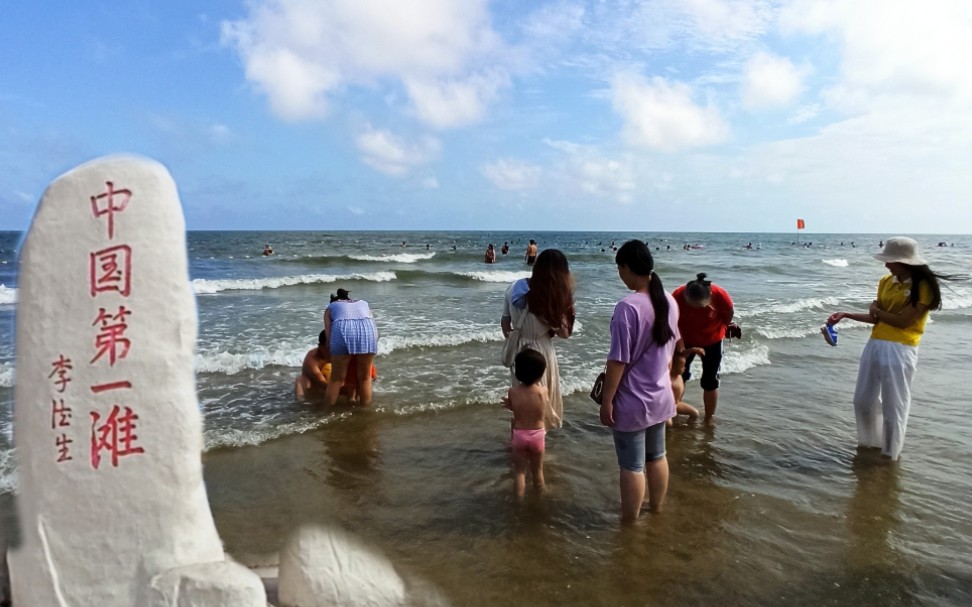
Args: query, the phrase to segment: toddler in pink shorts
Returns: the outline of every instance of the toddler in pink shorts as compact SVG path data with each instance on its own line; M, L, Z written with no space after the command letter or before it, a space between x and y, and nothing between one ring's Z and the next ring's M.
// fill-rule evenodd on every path
M514 373L519 384L509 389L507 396L503 398L503 406L511 410L513 414L511 447L514 473L514 486L517 497L525 494L526 474L528 466L532 473L534 489L541 489L544 485L542 465L545 443L545 425L544 420L549 398L546 387L538 383L546 371L546 361L542 354L535 350L527 348L517 353L514 363Z

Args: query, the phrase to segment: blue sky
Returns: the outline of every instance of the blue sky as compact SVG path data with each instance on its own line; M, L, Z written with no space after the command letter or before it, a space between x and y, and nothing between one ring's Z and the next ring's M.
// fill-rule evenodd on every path
M652 0L648 1L314 0L55 2L3 2L0 10L0 229L24 230L46 185L60 174L97 156L130 151L164 162L178 182L189 229L475 229L510 230L793 231L797 217L807 220L807 232L972 233L972 73L964 59L972 54L972 2L875 0Z

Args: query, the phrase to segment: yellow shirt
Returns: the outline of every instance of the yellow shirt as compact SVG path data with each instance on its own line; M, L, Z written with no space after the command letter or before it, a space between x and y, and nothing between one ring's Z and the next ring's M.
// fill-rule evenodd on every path
M877 297L880 308L885 311L894 314L901 312L904 308L910 304L911 280L899 281L890 274L883 277L879 283ZM904 328L898 328L879 321L872 329L871 337L912 346L918 346L928 317L927 310L910 325ZM933 298L930 287L924 281L920 286L918 302L930 307Z

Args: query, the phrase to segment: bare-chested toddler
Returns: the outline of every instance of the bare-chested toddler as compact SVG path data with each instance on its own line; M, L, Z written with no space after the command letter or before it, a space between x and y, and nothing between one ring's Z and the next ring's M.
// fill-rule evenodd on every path
M504 406L513 412L511 448L512 452L515 491L517 496L523 496L525 492L526 474L528 466L532 473L534 489L541 489L544 485L542 465L545 446L545 427L544 418L549 399L547 388L538 383L546 371L546 361L542 354L530 348L519 351L514 360L514 374L520 384L509 389L507 396L502 399Z
M685 369L687 356L694 353L700 357L704 356L704 349L699 347L689 348L683 348L680 343L675 352L670 367L670 376L673 394L676 402L676 415L687 415L691 419L696 419L699 415L699 411L691 405L681 400L684 395L685 389L684 380L682 376ZM668 428L673 425L673 418L666 421Z

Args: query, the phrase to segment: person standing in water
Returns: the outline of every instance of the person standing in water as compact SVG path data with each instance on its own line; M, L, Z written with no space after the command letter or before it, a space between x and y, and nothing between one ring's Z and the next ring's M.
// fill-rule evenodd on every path
M918 361L918 347L930 311L940 309L942 303L939 280L950 280L955 277L934 273L919 253L918 242L908 237L894 237L888 239L882 252L873 256L884 263L889 273L879 281L876 298L865 313L835 312L828 319L828 324L836 324L846 318L874 325L861 356L854 398L858 444L860 448L879 448L884 459L897 460L903 448L911 401L911 385Z
M659 276L653 272L654 262L647 244L636 239L622 244L615 259L620 279L631 292L616 304L610 325L611 339L599 412L600 422L612 429L619 473L622 521L629 524L638 518L647 493L649 509L654 513L661 510L668 489L669 469L666 454L666 422L676 414L676 403L670 378L670 366L679 343L679 310L672 296L665 292Z
M514 473L514 488L517 496L522 497L525 491L527 469L531 470L534 489L540 490L544 485L543 470L542 466L545 447L545 414L550 402L546 387L539 383L546 370L546 362L542 354L535 350L527 348L522 350L516 355L514 367L516 377L519 383L509 389L507 395L502 400L503 406L511 410L513 415L511 427L511 445Z
M538 250L536 242L534 239L530 239L529 243L524 256L526 262L528 266L533 266L536 261L537 257L537 250Z
M569 338L572 333L575 321L574 301L573 296L574 283L566 256L558 249L546 249L538 256L529 279L518 279L507 288L501 320L501 327L504 337L517 340L514 351L530 348L539 351L546 361L546 371L539 383L548 390L549 404L546 414L546 425L548 429L561 427L563 419L563 402L560 389L560 376L556 352L553 342L554 337ZM518 384L514 365L511 371L513 386ZM518 333L511 332L515 326L519 329Z

